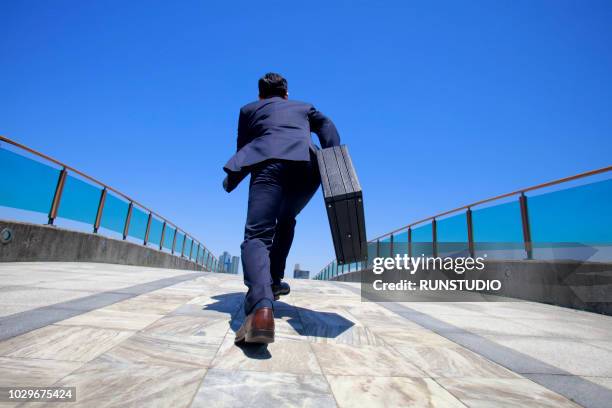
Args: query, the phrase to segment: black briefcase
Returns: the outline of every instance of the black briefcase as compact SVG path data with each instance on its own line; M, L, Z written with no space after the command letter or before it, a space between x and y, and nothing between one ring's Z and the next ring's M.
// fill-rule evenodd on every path
M321 177L324 199L329 221L338 265L364 261L367 255L367 246L364 215L362 191L346 145L317 150L318 165Z

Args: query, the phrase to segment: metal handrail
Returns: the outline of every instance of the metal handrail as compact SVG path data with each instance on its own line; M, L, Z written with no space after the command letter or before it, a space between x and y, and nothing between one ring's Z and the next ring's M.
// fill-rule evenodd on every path
M408 230L410 243L410 233L413 226L421 224L428 221L432 221L432 241L435 252L436 240L436 234L435 223L438 218L466 209L468 239L470 246L470 252L474 252L473 245L471 211L472 207L477 206L505 198L519 195L519 202L521 209L521 220L523 228L524 243L528 258L532 258L532 246L527 207L527 202L525 193L587 177L612 171L612 165L601 168L581 173L571 176L543 183L496 196L459 207L430 216L411 223L402 227L381 235L368 241L368 243L376 242L385 237L391 237L391 244L392 242L393 234L404 230ZM315 278L321 275L335 261L330 261L315 277Z
M5 142L51 162L62 167L57 186L50 213L50 224L57 213L59 205L59 201L68 169L69 170L98 185L103 188L94 226L94 232L97 232L106 195L106 190L110 190L130 203L130 209L128 215L128 221L125 226L127 230L129 223L129 218L131 214L131 209L134 204L150 214L147 229L145 240L145 246L148 239L148 234L150 227L150 220L151 216L157 217L166 225L171 225L175 230L175 238L178 231L182 232L184 236L183 243L183 247L187 238L196 243L210 254L210 250L198 240L194 239L193 235L186 232L184 229L180 228L174 223L118 190L77 169L47 155L22 144L0 134L0 142ZM124 239L126 239L126 235L124 230ZM160 248L164 243L160 242ZM174 241L173 243L173 253L174 251ZM213 261L217 258L213 256ZM163 231L165 231L165 225Z
M590 176L604 173L612 170L612 166L605 167L563 178L521 189L508 193L503 194L490 198L482 200L446 211L417 221L379 236L369 241L369 242L373 242L379 239L390 235L416 225L462 210L466 210L476 206L497 200L525 193L531 191L571 181Z

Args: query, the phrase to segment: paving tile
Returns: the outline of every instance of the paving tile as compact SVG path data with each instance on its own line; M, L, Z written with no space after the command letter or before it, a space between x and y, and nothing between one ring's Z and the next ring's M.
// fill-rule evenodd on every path
M0 318L12 315L18 313L30 310L32 309L32 306L28 305L18 305L0 304Z
M388 345L382 337L372 330L366 327L358 326L352 326L334 337L316 336L309 336L305 337L306 340L314 343L335 344L345 344L355 346L361 346L365 345L370 346L383 346Z
M487 304L483 302L445 302L441 303L433 302L405 302L404 305L409 308L432 316L446 315L459 316L481 316L487 310L486 306Z
M582 378L595 384L597 384L610 390L612 390L612 377L582 377Z
M92 292L98 293L104 291L110 291L131 286L135 283L128 281L122 281L118 279L106 280L103 278L92 279L91 277L87 278L76 279L72 277L68 279L59 279L47 280L37 283L31 286L40 288L72 290Z
M607 387L602 377L582 377L570 375L530 374L525 374L524 376L551 391L561 394L567 398L585 407L594 408L608 408L612 399L612 391L608 386L611 385L609 381Z
M327 375L350 375L385 376L427 377L428 376L398 352L388 347L380 346L353 346L342 344L323 344L313 343L312 347L315 353L323 371Z
M4 286L0 288L0 304L3 305L15 306L20 305L27 306L31 309L50 305L94 294L96 292L90 291L82 291L42 288L31 286Z
M355 317L346 311L341 309L331 310L314 310L297 307L296 310L302 325L301 335L308 336L324 337L335 338L352 327L357 326L362 326Z
M585 318L580 315L574 315L568 318L561 318L558 316L554 315L547 318L549 319L538 319L516 318L511 321L527 326L531 328L536 328L543 332L542 337L550 337L574 339L594 340L595 339L612 341L612 324L610 324L610 320L590 319Z
M105 308L107 310L113 310L129 312L146 314L165 315L173 311L189 300L181 296L173 295L166 295L151 293L141 295L116 303Z
M464 348L456 347L451 348L437 347L416 347L408 345L395 345L394 348L413 364L426 373L428 377L445 377L449 378L458 377L501 378L517 378L517 375L503 367L488 360Z
M433 407L464 408L465 406L433 380L429 379L398 377L350 376L334 376L328 375L327 378L339 407L357 408L392 407Z
M50 325L10 339L0 343L0 356L48 359L72 361L88 361L130 337L135 332L109 329L100 329L91 327Z
M216 339L223 339L229 329L229 322L227 318L209 317L181 315L172 315L161 318L142 331L146 334L173 336L178 339L191 336L196 336L201 338Z
M143 363L149 365L159 365L173 367L201 368L207 367L217 353L220 342L202 342L200 338L196 336L184 338L179 338L168 336L159 336L137 333L100 356L99 360L121 363Z
M544 329L536 327L531 327L515 322L504 319L503 320L495 317L450 315L431 315L439 320L441 324L433 323L431 328L440 333L463 331L467 331L478 334L491 335L515 335L538 336L544 336L548 334Z
M612 351L612 340L586 340L585 343L598 347L603 349Z
M440 335L425 329L415 329L400 327L375 327L370 329L380 338L385 342L391 345L404 345L412 347L447 347L445 348L462 347L457 344Z
M287 339L277 336L274 343L267 345L248 345L238 346L234 344L234 334L230 332L223 342L211 366L213 368L229 370L242 370L272 372L279 372L299 374L321 374L321 370L314 354L308 342Z
M57 325L86 326L127 330L140 330L163 317L162 315L129 312L104 308L85 313L79 315L56 323Z
M584 376L612 377L612 350L603 349L584 341L573 339L513 336L484 336L496 343L517 351L532 358L558 368L570 374Z
M150 366L142 364L121 364L100 360L95 360L86 364L57 383L56 386L69 386L76 387L76 402L64 403L51 402L43 405L50 407L134 407L170 407L177 408L188 407L190 402L206 372L203 368L197 369L175 368L160 366Z
M423 330L423 327L418 324L398 315L388 316L383 315L377 316L368 315L364 315L359 317L359 321L364 325L369 327L373 329L388 329L401 328L407 330Z
M9 357L0 357L0 387L37 386L45 387L50 386L63 377L82 366L83 362L64 361L41 359L36 359Z
M474 378L452 379L443 378L436 381L467 406L471 408L526 408L530 407L537 408L580 408L577 404L527 379L488 379Z
M270 372L233 371L210 369L207 373L190 407L217 407L221 408L230 407L251 407L255 408L284 407L307 407L318 408L335 407L336 405L325 378L321 375L300 375Z

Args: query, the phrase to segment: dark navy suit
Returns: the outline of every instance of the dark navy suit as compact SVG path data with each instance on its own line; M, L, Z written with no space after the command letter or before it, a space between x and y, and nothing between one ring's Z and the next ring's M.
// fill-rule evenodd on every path
M272 282L278 284L284 275L285 263L293 240L296 217L313 196L320 183L320 178L310 132L316 133L323 148L340 145L339 135L332 121L309 104L277 97L272 97L245 105L240 111L238 126L237 153L225 164L224 169L228 175L226 188L228 192L234 189L246 175L251 174L247 216L244 238L241 249L244 277L248 290L245 301L245 313L249 314L255 305L263 299L273 301Z

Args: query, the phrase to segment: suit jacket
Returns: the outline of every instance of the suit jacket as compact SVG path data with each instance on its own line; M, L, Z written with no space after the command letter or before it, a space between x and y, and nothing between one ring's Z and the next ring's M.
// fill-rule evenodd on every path
M311 132L317 133L322 148L340 145L340 139L336 128L332 121L308 103L289 100L279 97L271 97L245 105L240 110L238 126L237 151L224 166L224 171L228 174L227 183L223 183L227 192L231 191L249 174L251 166L269 159L278 159L294 161L310 161L310 151L316 149L312 142Z

